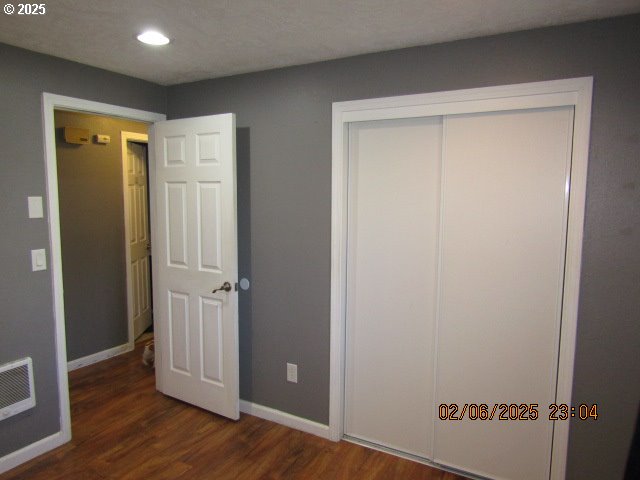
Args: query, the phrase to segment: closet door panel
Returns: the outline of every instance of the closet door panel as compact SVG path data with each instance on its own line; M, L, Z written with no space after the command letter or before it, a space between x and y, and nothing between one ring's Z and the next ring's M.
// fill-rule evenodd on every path
M436 404L457 404L459 416L466 404L486 404L490 415L497 404L517 405L517 419L507 410L507 420L498 420L503 407L496 408L493 420L469 420L469 406L462 420L436 420L434 455L437 462L493 478L530 480L548 478L549 472L553 423L548 420L549 406L554 402L555 394L564 266L568 180L570 164L573 117L572 107L449 116L445 117L443 144L443 215L441 229L441 265L437 351ZM538 418L534 420L528 406L537 404Z
M345 435L423 457L431 457L432 453L435 300L436 295L437 247L439 215L442 117L423 118L353 123L350 127L349 202L349 237L346 339Z

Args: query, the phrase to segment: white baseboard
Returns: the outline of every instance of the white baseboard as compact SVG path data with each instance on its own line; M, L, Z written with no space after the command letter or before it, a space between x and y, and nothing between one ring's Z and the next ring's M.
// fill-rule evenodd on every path
M34 458L62 445L70 441L71 436L61 431L50 436L35 442L21 449L6 455L0 459L0 475Z
M71 361L67 362L67 370L70 371L102 361L107 359L133 350L134 346L128 343L87 356Z
M243 400L240 400L240 412L251 415L299 430L308 433L329 439L329 426L306 419L292 415L288 413Z

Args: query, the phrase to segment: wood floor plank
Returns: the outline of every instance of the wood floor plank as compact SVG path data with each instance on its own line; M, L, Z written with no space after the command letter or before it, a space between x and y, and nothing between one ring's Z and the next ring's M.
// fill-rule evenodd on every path
M305 480L463 480L463 477L347 442L333 442L245 414L236 423L156 392L153 370L141 364L142 342L131 352L69 373L73 439L69 443L1 475L0 480L205 480Z

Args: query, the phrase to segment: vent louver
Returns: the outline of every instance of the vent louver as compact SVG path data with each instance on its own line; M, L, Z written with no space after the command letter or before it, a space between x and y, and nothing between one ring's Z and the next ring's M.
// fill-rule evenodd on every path
M0 420L3 420L35 406L35 395L33 385L32 359L29 357L23 359L8 363L0 366Z

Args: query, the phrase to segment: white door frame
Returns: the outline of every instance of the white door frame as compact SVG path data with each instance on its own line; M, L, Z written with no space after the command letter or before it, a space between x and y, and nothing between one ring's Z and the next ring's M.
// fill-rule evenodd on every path
M135 341L134 334L133 295L133 290L131 262L131 252L130 239L131 235L129 213L129 197L127 194L128 183L127 170L128 141L148 144L148 134L124 131L121 131L121 154L123 177L123 194L125 246L126 268L127 302L128 332L128 348L133 350ZM150 190L149 164L151 156L147 152L147 177L148 187ZM149 196L149 202L148 220L150 220L151 197ZM149 221L149 231L151 228Z
M42 98L43 129L48 215L49 220L50 258L53 299L58 390L59 398L61 431L52 437L50 442L38 445L37 449L27 452L16 465L65 443L71 440L71 426L67 369L67 359L65 329L65 320L61 250L60 223L55 132L54 110L66 110L110 116L152 123L166 119L166 115L81 99L52 94L44 92ZM153 206L150 205L150 219L153 220ZM148 170L153 170L151 164ZM154 186L150 183L150 189Z
M574 106L573 150L571 164L571 178L567 233L567 247L565 263L565 276L556 402L571 405L571 399L577 322L582 245L593 81L592 76L571 79L432 93L333 103L332 136L331 304L330 315L330 438L337 442L343 435L345 343L345 331L347 236L348 126L352 122L393 119L551 107ZM551 473L551 480L559 480L565 477L569 425L568 421L556 421L554 428Z

